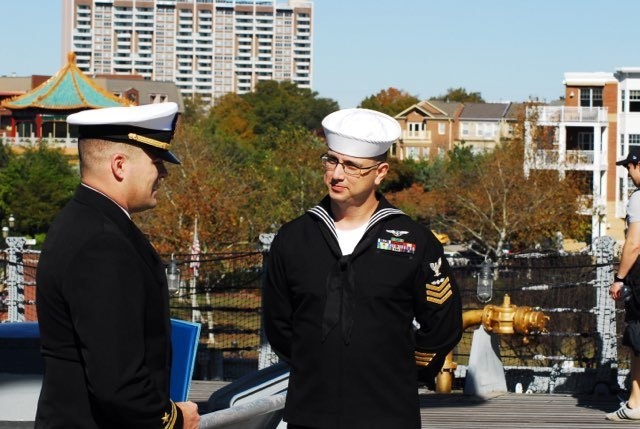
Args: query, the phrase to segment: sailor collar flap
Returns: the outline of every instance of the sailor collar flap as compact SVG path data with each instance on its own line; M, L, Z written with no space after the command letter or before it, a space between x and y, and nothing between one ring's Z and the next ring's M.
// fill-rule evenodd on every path
M327 196L316 206L308 210L308 213L321 221L326 227L337 242L338 238L334 220L333 219L330 207L330 198ZM402 215L406 214L402 210L398 209L393 206L381 195L379 195L379 204L375 211L369 220L365 229L365 234L374 226L384 219L393 216Z
M349 344L353 325L353 321L355 286L355 274L353 270L352 261L355 256L373 240L371 236L367 237L367 233L384 219L394 216L403 215L402 211L390 205L384 197L380 196L378 207L369 220L365 230L365 237L358 245L352 254L342 256L338 244L338 239L334 221L330 209L330 201L327 197L318 205L309 210L309 214L319 220L326 228L320 228L331 249L338 257L327 278L326 285L326 300L323 314L322 327L322 341L326 341L328 334L339 324L345 344Z

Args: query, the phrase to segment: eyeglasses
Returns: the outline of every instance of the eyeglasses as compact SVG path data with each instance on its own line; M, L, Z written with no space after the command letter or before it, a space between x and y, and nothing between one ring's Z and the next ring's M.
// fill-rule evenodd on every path
M351 176L360 176L364 174L363 171L368 171L382 164L382 162L380 162L371 166L365 167L356 164L350 161L340 162L337 158L329 154L325 154L321 156L321 160L325 171L332 171L336 169L338 165L342 165L345 174Z

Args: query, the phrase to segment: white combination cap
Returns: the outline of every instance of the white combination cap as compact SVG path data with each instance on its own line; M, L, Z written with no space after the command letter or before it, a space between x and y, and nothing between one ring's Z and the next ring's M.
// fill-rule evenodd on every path
M121 107L114 107L86 110L67 116L67 124L78 126L80 139L93 138L140 145L158 155L163 159L171 163L180 164L178 159L170 150L170 145L175 129L178 116L178 105L173 102L159 103L139 106Z
M401 135L401 128L397 121L390 116L380 112L361 108L351 108L336 111L326 116L322 122L328 147L332 150L345 155L364 158L374 157L385 153Z

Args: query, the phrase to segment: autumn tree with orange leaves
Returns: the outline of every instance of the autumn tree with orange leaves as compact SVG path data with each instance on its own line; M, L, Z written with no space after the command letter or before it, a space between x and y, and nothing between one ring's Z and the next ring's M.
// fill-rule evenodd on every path
M283 223L296 217L318 202L325 190L322 181L322 170L319 158L325 149L324 142L315 131L290 123L283 123L281 129L270 127L258 136L246 130L250 128L242 118L252 117L252 113L234 111L230 103L235 100L238 109L250 109L250 105L233 95L226 98L210 111L195 114L200 109L189 107L190 116L181 121L172 144L172 149L182 161L182 165L168 165L169 176L164 182L159 192L158 207L135 216L160 253L188 254L192 242L196 218L198 219L198 236L202 252L257 250L259 233L275 232ZM211 122L211 115L218 115L215 122Z
M393 117L407 108L421 101L415 96L405 91L390 87L366 98L360 103L359 107L378 111L389 115Z
M514 251L530 249L541 243L551 241L559 231L565 237L583 241L589 236L590 218L579 214L581 196L589 193L589 185L576 176L569 175L564 179L560 178L557 171L532 170L527 177L524 172L524 108L514 124L512 137L503 141L492 151L474 153L470 147L463 144L458 145L445 156L426 161L410 161L398 166L393 165L384 187L389 191L387 198L406 212L436 231L445 233L454 241L462 243L473 243L472 250L481 255L500 260L504 255L503 250L507 245ZM393 174L393 168L398 168L399 173Z
M232 250L255 250L260 232L275 232L284 223L298 216L318 202L325 193L319 157L326 147L318 132L320 113L337 106L324 100L317 100L313 121L303 124L298 116L273 116L259 127L254 126L260 117L253 106L260 105L259 112L268 110L270 95L277 95L273 110L290 97L312 97L306 101L314 105L315 94L308 92L300 93L287 86L279 87L272 84L263 88L263 98L230 95L224 98L211 110L206 111L190 106L174 140L174 150L183 161L181 166L169 166L170 174L160 192L158 208L136 216L161 253L189 253L196 217L201 248L205 252ZM476 154L462 144L443 157L425 161L391 161L392 167L381 189L391 202L419 221L459 242L475 242L475 251L493 258L502 256L501 249L508 244L515 249L525 249L554 236L558 230L566 237L581 239L587 235L589 222L586 217L578 215L578 197L586 192L583 184L571 179L560 180L554 171L532 171L527 178L523 170L523 144L520 132L512 140L500 143L494 151Z
M502 257L502 249L507 245L522 250L555 236L559 230L566 237L582 238L588 219L578 214L580 195L584 193L582 184L567 180L560 180L557 171L532 171L527 178L523 171L523 146L519 139L500 144L493 152L474 156L472 161L463 168L443 177L440 188L433 192L440 203L440 209L434 220L453 238L467 242L474 242L479 253L498 259Z
M182 165L166 165L170 175L164 181L158 194L158 205L155 209L138 214L141 228L145 231L160 253L189 253L189 246L192 242L195 221L198 217L198 235L203 249L218 250L222 245L217 243L230 243L238 241L242 235L240 228L239 207L243 198L247 193L247 184L243 177L241 166L237 159L243 157L239 151L225 150L223 142L213 142L208 139L206 133L194 125L182 123L177 132L172 144L173 150L182 161Z

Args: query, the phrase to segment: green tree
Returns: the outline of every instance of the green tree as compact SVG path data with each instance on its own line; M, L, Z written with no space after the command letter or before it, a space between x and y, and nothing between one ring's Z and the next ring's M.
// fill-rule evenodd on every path
M481 92L468 92L464 87L459 87L457 88L448 88L446 94L435 97L434 96L434 100L438 100L448 102L461 102L459 103L470 102L483 103L485 102L480 93Z
M317 93L288 82L263 81L258 84L255 92L241 95L228 94L218 99L213 107L207 110L198 108L197 100L189 104L172 145L182 162L182 166L169 166L169 178L164 181L157 209L136 216L144 229L161 252L186 252L192 239L193 226L197 216L201 247L212 251L256 243L259 232L273 232L273 225L278 225L295 217L320 199L318 189L323 189L319 157L325 146L317 135L323 118L329 113L338 109L336 101L317 97Z
M23 154L9 156L7 164L0 171L0 218L6 217L9 213L13 213L16 219L15 232L32 236L46 232L57 213L70 198L79 182L79 174L70 164L68 158L59 151L49 148L42 143L36 146L27 147Z
M204 113L208 110L208 106L202 98L202 97L197 94L190 97L183 97L184 105L184 109L179 120L194 124L203 119Z
M263 134L271 128L279 129L300 126L310 130L316 130L321 128L321 121L328 114L338 109L338 104L333 100L326 98L318 98L318 93L306 88L300 88L295 83L288 81L280 82L268 80L259 82L256 86L255 91L241 96L251 107L254 115L257 119L254 128L254 134Z
M439 158L432 160L417 160L409 159L401 161L391 157L388 161L390 165L389 171L380 187L380 191L384 193L391 192L398 192L416 185L420 186L426 191L437 188L440 180L440 176L445 168L443 161Z
M250 177L254 178L251 184L253 191L246 201L245 211L255 213L256 222L265 232L273 225L277 226L300 215L317 203L327 191L322 179L323 172L319 158L326 149L324 142L313 133L301 127L278 131L274 130L262 137L264 145L269 145L269 149L263 152L263 157L253 165Z
M212 133L218 136L233 138L237 138L243 142L252 142L255 137L254 131L257 121L250 103L236 93L229 93L218 98L215 104L210 110L208 119L209 127Z
M160 252L187 253L190 245L196 217L198 218L198 232L201 247L205 252L254 249L260 232L275 232L275 228L299 215L318 202L325 191L319 157L325 147L321 139L312 132L301 127L279 130L271 129L259 138L258 150L246 151L232 141L210 136L208 129L200 124L183 124L176 134L173 149L182 161L182 165L169 167L169 175L161 188L158 207L135 216Z
M390 87L366 98L360 103L359 107L374 110L394 116L411 106L419 102L419 98L405 91Z
M11 154L9 147L7 145L0 143L0 169L3 168L8 164Z

